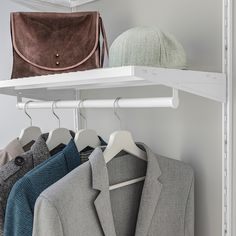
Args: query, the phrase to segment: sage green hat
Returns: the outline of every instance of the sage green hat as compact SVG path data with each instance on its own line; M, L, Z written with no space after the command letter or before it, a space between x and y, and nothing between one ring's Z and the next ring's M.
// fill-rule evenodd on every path
M168 33L164 32L157 28L153 27L137 27L129 30L121 34L113 43L110 49L109 67L113 67L126 66L132 65L137 66L141 66L162 67L167 68L186 69L187 65L186 60L186 55L183 46L178 42L174 36Z

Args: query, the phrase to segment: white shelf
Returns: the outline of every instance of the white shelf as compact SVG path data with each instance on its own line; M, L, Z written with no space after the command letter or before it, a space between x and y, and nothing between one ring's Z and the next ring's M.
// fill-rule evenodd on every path
M21 79L10 80L4 81L0 81L0 94L10 95L15 96L19 95L22 97L44 100L52 100L59 99L61 94L63 94L63 99L73 99L75 94L76 89L82 90L91 89L109 88L135 86L143 86L162 85L177 89L197 95L220 102L225 102L226 98L226 79L224 74L220 73L216 73L196 71L182 70L159 68L129 66L127 67L107 68L76 72L43 76L32 77Z
M97 0L11 0L14 2L18 3L18 4L26 6L31 9L40 11L49 12L53 11L72 12L78 11L78 7L82 5L96 1Z

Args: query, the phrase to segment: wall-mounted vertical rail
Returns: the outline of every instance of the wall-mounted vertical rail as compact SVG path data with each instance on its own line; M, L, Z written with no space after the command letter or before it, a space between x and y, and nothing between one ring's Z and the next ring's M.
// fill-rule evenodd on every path
M75 108L74 111L74 129L76 132L81 128L80 125L81 123L80 118L80 114L79 109L81 108L77 107L79 108ZM77 89L76 88L75 95L75 100L78 101L80 100L80 91Z
M232 45L233 15L232 13L233 9L233 0L223 0L223 17L222 15L223 23L223 35L222 65L222 69L226 76L227 83L226 90L226 102L222 106L222 123L223 121L222 139L223 143L222 148L223 161L222 166L222 189L223 187L222 196L222 236L232 236L232 59L233 49Z

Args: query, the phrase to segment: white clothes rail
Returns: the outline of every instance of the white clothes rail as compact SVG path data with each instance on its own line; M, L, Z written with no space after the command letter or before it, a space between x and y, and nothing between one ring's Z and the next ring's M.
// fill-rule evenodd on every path
M116 106L120 108L147 108L162 107L177 108L179 104L178 92L176 89L172 97L149 98L138 98L126 99L122 98L120 99L116 102ZM103 99L101 100L87 100L81 101L83 100L75 101L59 101L55 103L55 108L67 109L67 108L71 109L80 108L78 107L85 108L113 108L114 106L114 99ZM36 102L25 103L21 102L17 104L18 109L22 109L26 106L27 109L51 109L52 105L52 101L43 102L39 102L35 101Z

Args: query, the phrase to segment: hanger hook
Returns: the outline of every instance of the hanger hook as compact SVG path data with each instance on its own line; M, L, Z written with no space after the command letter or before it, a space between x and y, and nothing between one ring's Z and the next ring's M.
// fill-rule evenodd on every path
M85 123L85 129L87 129L87 117L86 119L85 114L84 116L81 110L82 106L81 106L85 100L80 100L78 106L80 117L82 117L84 119Z
M117 111L118 105L118 103L121 98L122 97L117 97L114 101L113 105L114 113L114 114L118 120L120 125L120 130L121 128L121 119Z
M25 115L27 115L30 120L30 126L32 126L32 118L27 111L27 105L32 102L34 101L30 100L26 102L25 101L24 107L24 111Z
M55 109L56 103L59 101L53 101L52 104L51 109L53 114L56 118L58 120L59 128L61 127L60 120L59 116L55 113Z

